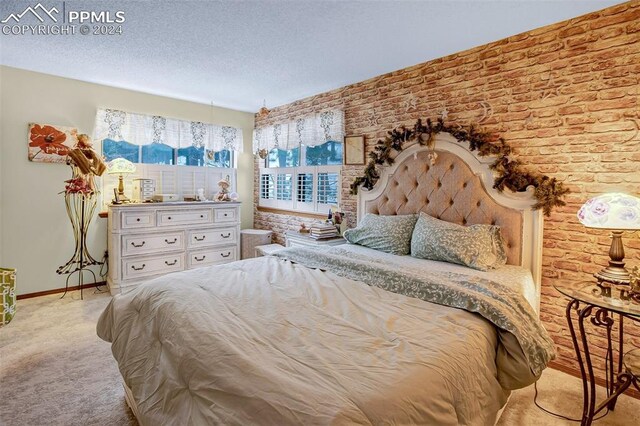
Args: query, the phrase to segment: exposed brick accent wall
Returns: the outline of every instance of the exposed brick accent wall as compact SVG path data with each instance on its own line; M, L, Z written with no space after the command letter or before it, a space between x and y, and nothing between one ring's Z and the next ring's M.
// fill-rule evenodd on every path
M559 179L572 191L565 207L555 210L545 222L544 230L542 320L558 346L557 367L576 370L577 366L565 319L566 300L554 290L553 285L578 286L594 279L590 276L606 265L610 239L605 231L585 229L576 219L576 212L587 199L598 194L615 190L640 195L640 5L637 0L387 74L273 109L266 119L255 118L257 127L332 107L344 108L347 135L364 134L370 151L378 138L397 125L412 125L417 118L436 118L446 107L449 123L471 124L479 122L484 130L501 134L515 149L515 155L532 169ZM311 219L263 212L255 210L255 227L274 229L278 242L283 240L281 233ZM351 224L355 218L356 198L349 193L349 184L364 167L343 168L342 206L351 216ZM627 265L640 265L640 234L626 233L624 237ZM593 332L592 339L599 375L603 379L604 339L602 332ZM640 326L626 321L627 345L640 346Z

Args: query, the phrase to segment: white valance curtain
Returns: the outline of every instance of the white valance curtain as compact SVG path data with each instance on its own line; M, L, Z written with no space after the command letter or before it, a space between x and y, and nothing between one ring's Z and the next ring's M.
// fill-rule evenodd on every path
M344 136L344 112L341 110L329 110L310 115L299 118L290 122L271 125L254 129L253 136L253 151L256 153L263 149L269 151L275 148L286 150L297 148L302 144L306 146L317 146L332 140L335 141L342 141Z
M241 129L228 126L220 126L202 122L181 120L165 117L131 113L113 109L99 109L96 116L94 139L99 140L108 138L117 141L125 141L138 145L146 145L152 143L162 143L175 148L183 148L191 146L199 148L204 147L209 150L215 151L230 150L242 153L243 147L243 138Z

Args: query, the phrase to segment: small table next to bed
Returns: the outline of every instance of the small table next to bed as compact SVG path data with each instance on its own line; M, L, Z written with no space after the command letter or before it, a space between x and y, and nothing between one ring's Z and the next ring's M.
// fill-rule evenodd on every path
M570 299L566 309L567 320L580 369L583 383L583 404L582 425L591 425L595 416L605 408L613 410L618 397L632 384L640 391L640 369L638 362L640 349L636 348L624 353L624 332L623 321L625 316L635 321L640 320L640 304L632 300L622 300L610 297L604 294L603 289L594 283L577 289L555 286L556 290ZM596 387L587 334L584 323L590 318L591 323L606 330L607 340L607 361L605 367L607 371L607 398L596 406ZM612 330L615 320L614 314L618 314L618 348L619 354L616 371L613 350ZM578 330L576 331L572 317L573 310L577 313Z

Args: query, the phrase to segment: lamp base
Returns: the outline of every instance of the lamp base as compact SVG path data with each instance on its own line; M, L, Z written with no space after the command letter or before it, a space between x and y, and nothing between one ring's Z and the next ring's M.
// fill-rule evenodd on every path
M600 283L604 282L619 285L630 285L630 274L624 267L620 267L609 265L609 266L598 272L593 275L598 281Z
M124 193L120 192L118 194L118 198L121 204L122 203L128 203L131 201Z
M619 230L612 230L611 233L612 240L609 252L609 256L610 258L608 266L594 275L598 280L599 284L605 285L609 283L617 285L623 285L630 286L631 278L629 271L624 268L625 263L623 262L625 253L621 238L623 231Z

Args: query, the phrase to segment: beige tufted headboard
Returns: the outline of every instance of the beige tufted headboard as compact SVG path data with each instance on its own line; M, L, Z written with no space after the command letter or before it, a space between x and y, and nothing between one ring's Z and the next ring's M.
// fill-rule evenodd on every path
M385 190L375 198L365 202L365 213L372 213L384 215L409 214L424 212L438 219L463 225L484 224L492 224L500 226L506 249L509 264L521 265L522 255L522 216L521 212L500 205L487 194L479 177L473 173L470 167L456 155L446 151L437 151L438 157L435 165L431 166L427 157L428 151L423 151L410 157L397 167L394 174L389 178Z
M435 165L431 166L428 157L428 149L417 144L407 148L398 155L393 166L384 168L379 181L371 191L360 189L358 199L358 221L368 212L384 215L407 214L423 212L439 219L463 225L482 224L499 224L505 242L509 264L522 266L531 270L535 282L539 289L541 277L542 233L542 213L531 208L535 203L532 188L524 193L499 192L493 188L493 173L487 166L494 160L478 158L449 134L439 133L436 138L435 149L438 155Z

